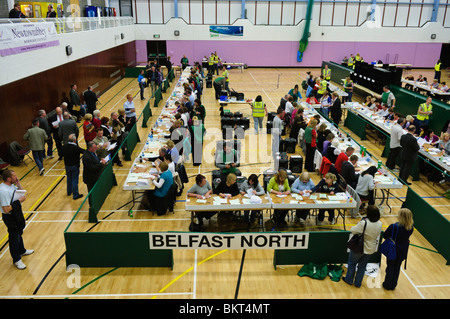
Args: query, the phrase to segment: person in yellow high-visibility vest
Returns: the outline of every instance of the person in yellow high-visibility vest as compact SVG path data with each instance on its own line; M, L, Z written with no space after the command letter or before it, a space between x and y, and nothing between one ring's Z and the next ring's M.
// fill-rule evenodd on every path
M230 95L229 83L230 79L229 76L229 72L224 64L223 66L222 64L222 76L226 79L225 82L225 89Z
M325 66L323 70L322 71L322 75L323 75L325 80L328 81L332 80L331 79L331 70L329 69L327 64L325 64Z
M348 67L350 68L354 68L354 58L353 54L350 54L350 58L348 60Z
M321 98L323 94L327 89L328 82L325 80L323 75L320 75L320 82L319 87L316 98L319 99Z
M216 51L215 53L214 51L214 61L213 59L214 67L214 71L218 76L219 74L218 64L219 62L219 58Z
M433 97L429 96L426 101L425 103L420 104L419 109L418 107L418 112L416 116L417 120L419 121L421 125L427 125L429 120L429 117L432 113L432 106L431 101L432 103L432 98Z
M438 83L440 82L441 72L441 60L438 60L434 67L435 71L435 74L434 79L437 79Z
M208 73L213 75L214 71L214 53L211 53L211 54L208 60Z
M252 111L252 116L254 120L255 135L256 134L258 134L258 127L262 129L263 127L263 120L265 115L266 117L268 113L266 105L262 100L262 99L261 95L258 95L254 101L253 103L248 103L251 105Z

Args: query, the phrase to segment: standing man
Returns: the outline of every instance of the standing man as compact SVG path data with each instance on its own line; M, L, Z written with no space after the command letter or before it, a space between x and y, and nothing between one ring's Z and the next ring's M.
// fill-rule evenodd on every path
M69 96L70 96L70 102L69 109L72 114L77 117L77 122L80 122L82 117L85 115L86 111L84 107L82 105L81 100L77 92L76 93L77 88L77 84L72 84Z
M266 105L262 100L262 99L261 95L258 95L255 100L251 105L250 103L252 110L252 116L254 120L255 135L256 134L258 134L258 128L263 128L263 122L264 116L268 116L268 113Z
M97 95L93 91L93 90L92 86L88 86L88 88L83 95L86 106L86 112L92 114L93 114L93 111L97 109L96 105L98 101Z
M81 198L84 194L79 194L78 186L80 166L80 156L86 151L77 145L77 139L75 134L70 134L68 138L68 143L63 146L62 147L61 151L64 158L65 167L67 179L67 195L70 196L72 195L74 200Z
M125 131L130 131L136 121L136 114L135 107L132 94L127 94L127 100L124 104L125 116L125 122L126 124Z
M218 66L219 62L219 58L216 51L214 53L214 58L213 63L214 61L213 67L214 65L214 70L213 72L217 74L215 75L219 75L219 71Z
M96 153L98 147L96 143L91 141L87 145L87 150L84 151L83 160L82 158L83 164L83 181L87 186L89 192L91 191L101 174L105 165L107 163L105 159L99 159ZM91 202L90 196L88 201Z
M111 112L111 117L108 123L108 126L112 128L111 134L111 138L110 140L111 144L116 143L117 143L115 148L114 149L111 153L111 157L114 157L113 162L114 163L118 165L120 167L124 166L123 165L119 157L119 154L115 154L118 153L120 146L122 142L122 129L124 128L124 124L118 119L118 114L117 112L113 112L112 114ZM116 155L115 157L113 156Z
M20 4L16 3L14 3L14 5L13 9L10 10L9 14L9 18L26 18L26 16L22 13L20 8Z
M435 71L434 79L437 80L438 83L440 83L441 71L441 60L439 59L435 65L434 67Z
M26 199L25 195L21 196L14 200L14 197L16 190L23 190L19 180L16 174L13 170L5 170L2 174L3 183L0 186L0 209L2 213L2 218L7 228L9 236L9 244L10 252L14 265L20 270L26 269L26 266L21 260L21 256L26 256L34 253L34 250L25 250L22 236L25 225L25 220L23 214L21 205Z
M229 72L224 64L222 67L222 71L223 71L222 75L225 79L225 89L228 93L229 94L230 94L229 83L230 79L229 78Z
M157 73L155 65L154 67L153 65L149 71L148 70L147 77L151 87L152 97L156 90L157 82L157 78L158 74Z
M59 122L59 126L58 133L60 138L64 145L68 143L68 138L71 134L75 134L78 140L79 130L79 129L75 121L71 117L71 116L68 112L64 112L63 115L63 121Z
M24 139L29 141L29 148L31 149L33 157L39 169L39 174L42 175L44 171L43 163L45 152L45 144L48 139L47 132L46 134L45 130L39 127L39 119L37 118L33 120L33 127L27 130L27 131L23 137Z
M320 75L320 82L319 87L316 98L319 100L327 89L328 82L325 80L323 75Z
M339 124L342 116L341 102L339 96L337 92L334 92L330 95L332 95L332 100L330 109L331 117L336 127L338 127Z
M144 75L144 70L141 70L139 75L138 78L138 82L140 90L140 94L141 100L145 100L144 93L144 92L146 85L146 79Z
M330 81L331 79L331 70L329 69L327 64L325 64L323 71L322 69L322 74L324 78L326 81Z
M48 7L48 11L46 17L49 18L56 18L56 12L55 12L53 7L52 4L49 4Z
M384 91L381 96L382 104L382 105L386 105L388 109L392 107L393 108L395 108L395 104L396 100L394 95L390 90L388 85L386 85L383 87L383 91Z
M62 152L61 154L62 141L60 137L58 132L59 130L59 123L63 121L63 115L62 108L60 107L56 107L55 112L55 114L51 117L49 119L50 126L50 130L52 134L55 141L56 146L58 153L59 158L58 159L59 161L62 160Z
M52 149L53 145L52 133L50 127L47 117L46 111L42 109L43 110L39 110L38 116L39 123L39 127L43 129L47 133L47 137L48 137L46 142L47 144L47 156L50 158L54 158ZM45 156L45 151L44 153L44 158Z
M277 114L274 118L273 120L271 132L272 138L272 155L275 162L275 170L278 171L278 164L277 154L279 151L281 136L283 129L284 124L283 120L285 116L285 112L282 108L278 108L277 110Z
M348 95L347 97L343 97L343 102L344 100L348 102L352 102L352 96L353 92L354 84L350 77L351 76L347 76L345 80L344 81L343 88L344 86L344 93L345 91Z
M211 54L208 61L208 66L209 68L208 73L212 75L214 75L214 53L211 53Z
M428 125L429 117L432 113L432 106L431 101L432 103L432 98L433 97L429 96L426 101L425 103L420 104L416 117L420 124L421 125Z
M386 165L390 170L398 172L395 168L396 163L398 158L401 154L402 148L400 142L401 138L404 134L403 127L404 119L400 117L391 129L390 144L390 152L388 156L388 158L386 162Z
M402 148L402 152L401 159L402 159L399 176L403 183L407 185L412 185L407 180L410 174L414 162L417 158L418 153L420 146L418 145L416 137L413 135L416 129L414 125L410 125L407 129L408 133L403 135L400 140L400 143Z
M188 57L187 59L186 55L183 55L183 57L180 62L182 67L182 72L189 64Z

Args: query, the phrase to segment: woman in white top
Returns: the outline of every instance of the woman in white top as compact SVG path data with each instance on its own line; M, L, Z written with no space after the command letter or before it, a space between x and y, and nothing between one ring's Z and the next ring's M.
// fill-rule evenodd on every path
M360 288L363 279L367 264L372 254L377 251L380 236L382 228L382 223L379 221L380 217L379 209L375 206L369 206L367 210L367 218L362 219L360 222L351 228L352 234L362 234L364 231L364 246L362 254L351 251L350 250L348 262L348 269L346 275L343 279L347 284Z
M172 174L172 176L174 176L176 172L175 169L175 164L173 163L171 155L166 153L165 155L164 153L164 162L168 164L168 172L169 170ZM159 167L159 161L155 161L155 166L159 173L161 173L161 171Z
M378 171L377 167L373 166L372 166L360 174L362 175L359 177L357 186L355 190L358 194L361 199L367 199L369 205L374 205L374 198L373 191L375 187L378 182L374 182L374 176L377 171Z

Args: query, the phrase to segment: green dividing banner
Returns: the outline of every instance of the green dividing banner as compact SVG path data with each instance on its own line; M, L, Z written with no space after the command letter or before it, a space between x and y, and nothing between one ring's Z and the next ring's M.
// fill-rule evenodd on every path
M308 248L295 250L277 249L274 251L273 264L276 271L277 265L302 265L312 263L320 264L325 263L336 264L348 262L349 253L346 245L350 237L351 232L347 231L322 231L318 232L309 232ZM372 255L369 262L374 263L379 263L381 259L381 253L378 251ZM382 239L382 233L380 237Z
M151 250L149 243L149 232L65 232L64 236L66 247L66 266L73 265L77 265L80 267L170 267L173 271L173 251L169 249L163 250Z
M97 215L110 192L113 186L117 186L117 183L115 175L113 172L113 161L110 161L105 167L102 173L88 196L90 201L89 214L89 222L94 223L98 222Z
M447 261L446 265L450 265L450 221L446 218L420 196L410 188L408 187L406 198L402 206L404 208L410 209L413 214L414 226L425 238Z
M361 138L361 140L367 140L366 135L366 124L367 122L359 116L354 113L350 110L348 110L344 125L357 135L357 136Z

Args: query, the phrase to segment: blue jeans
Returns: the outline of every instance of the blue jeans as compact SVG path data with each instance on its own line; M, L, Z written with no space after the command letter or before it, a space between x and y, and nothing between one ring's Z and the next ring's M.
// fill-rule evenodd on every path
M47 152L47 156L52 156L53 154L53 149L52 151L53 145L53 138L51 137L47 140L46 144L47 142L48 147Z
M73 195L73 198L76 198L79 194L78 187L79 177L79 173L80 169L79 166L65 166L67 178L67 195Z
M262 129L263 127L263 123L264 117L253 117L254 121L255 132L258 133L258 127Z
M356 287L360 287L365 274L366 266L371 256L370 254L360 254L350 251L348 262L348 270L345 277L345 283L352 284ZM356 271L356 266L358 266L358 270ZM355 270L357 275L355 277Z
M32 151L32 153L34 160L35 161L37 166L38 166L39 170L43 169L43 164L45 152L44 150L41 150L37 151Z
M321 112L328 117L329 117L330 107L321 107Z

